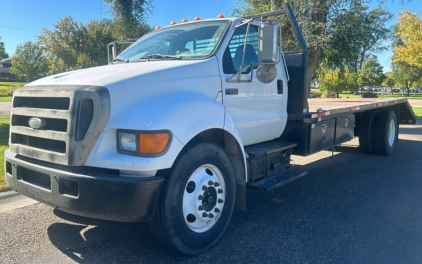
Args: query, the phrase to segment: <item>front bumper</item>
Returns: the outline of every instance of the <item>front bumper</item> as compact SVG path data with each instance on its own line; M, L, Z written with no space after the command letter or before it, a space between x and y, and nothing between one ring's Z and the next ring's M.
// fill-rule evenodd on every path
M150 220L153 217L164 179L163 177L140 178L126 178L104 172L92 171L69 171L36 164L17 158L15 154L6 149L5 154L6 181L10 188L15 190L27 196L66 212L77 215L93 218L126 222L137 222Z

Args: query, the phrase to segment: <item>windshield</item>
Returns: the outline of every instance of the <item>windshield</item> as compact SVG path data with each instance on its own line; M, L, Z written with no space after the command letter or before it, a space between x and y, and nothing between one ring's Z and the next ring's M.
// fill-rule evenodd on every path
M125 59L130 61L142 59L168 59L172 58L187 59L205 58L212 54L224 32L229 22L230 21L208 21L210 22L189 23L189 24L173 26L167 28L159 29L145 35L125 50L116 58L121 60Z

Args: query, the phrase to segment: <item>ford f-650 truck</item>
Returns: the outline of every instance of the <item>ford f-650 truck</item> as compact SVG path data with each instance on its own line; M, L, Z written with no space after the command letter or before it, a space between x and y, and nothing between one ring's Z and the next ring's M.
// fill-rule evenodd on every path
M6 182L11 188L32 198L66 212L87 217L127 222L148 221L155 236L165 246L185 254L197 254L209 248L219 240L227 227L234 208L246 211L246 188L268 191L302 177L306 172L290 167L291 154L307 156L358 137L362 152L386 155L392 154L398 140L399 123L416 123L416 117L406 100L364 99L360 100L334 99L309 99L306 82L308 58L308 49L290 6L286 4L283 10L242 18L221 18L180 23L157 29L145 35L115 58L110 65L62 73L37 80L15 91L12 106L9 149L5 153ZM270 17L286 15L300 47L300 51L284 52L281 48L281 21Z

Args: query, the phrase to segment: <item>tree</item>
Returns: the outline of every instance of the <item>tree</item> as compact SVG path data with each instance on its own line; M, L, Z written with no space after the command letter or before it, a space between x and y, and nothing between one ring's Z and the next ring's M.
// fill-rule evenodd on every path
M382 83L381 85L384 87L389 88L393 88L395 86L396 80L394 80L394 75L393 77L392 72L387 72L385 75L386 77ZM384 95L384 88L382 91L382 95Z
M113 35L118 39L134 38L138 38L153 29L146 23L146 17L151 13L153 8L152 3L153 0L105 0L106 3L110 4L110 11L113 16L113 19L115 31Z
M342 91L356 91L358 87L358 76L356 73L352 72L347 69L337 69L333 70L330 68L320 68L318 76L318 80L320 89L335 93L337 98L339 98L339 93Z
M0 60L6 58L10 57L9 56L6 52L5 49L4 44L5 43L1 42L1 36L0 39Z
M47 60L44 55L43 51L41 47L37 42L28 41L23 44L18 45L14 55L12 56L11 61L12 63L11 72L21 78L31 81L46 75L48 71L48 67Z
M233 13L240 16L253 14L270 11L272 9L279 9L282 7L282 3L289 2L295 12L298 23L303 32L309 48L308 72L307 81L309 87L314 73L317 66L325 44L329 37L326 33L327 28L332 20L337 17L341 10L372 2L369 0L237 0L238 6L233 9ZM292 33L285 30L283 33L283 37L288 39ZM398 0L403 3L408 0ZM379 2L383 2L383 0L378 0Z
M383 41L389 39L391 33L391 29L387 28L386 23L394 16L385 8L378 7L370 11L368 6L357 5L350 10L341 10L337 16L333 20L327 30L327 34L331 35L326 44L324 53L325 61L333 67L346 67L351 71L358 73L362 67L364 61L369 58L371 54L380 52L386 49Z
M45 50L48 57L49 65L51 72L55 73L107 64L107 44L113 41L112 30L113 24L111 20L94 21L84 24L76 21L69 16L63 18L54 25L54 30L43 29L43 34L38 37L40 42Z
M422 68L420 67L412 66L406 63L402 62L394 64L393 65L393 70L392 77L395 81L395 85L404 88L407 92L407 96L409 96L410 90L410 89L414 84L418 84L421 82L422 78Z
M386 78L383 72L383 68L379 63L379 62L373 59L369 59L362 63L363 64L362 68L359 73L359 79L360 85L364 86L368 86L371 88L375 86L381 86L381 85L385 79Z
M417 13L411 13L403 9L402 9L397 25L395 33L396 37L400 39L399 43L393 51L395 63L403 62L411 66L422 67L422 22L419 18Z

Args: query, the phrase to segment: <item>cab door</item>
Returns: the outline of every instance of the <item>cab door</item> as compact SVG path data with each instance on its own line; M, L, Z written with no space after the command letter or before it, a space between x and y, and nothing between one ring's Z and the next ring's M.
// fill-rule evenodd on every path
M244 59L243 56L244 43L247 29L247 24L231 30L232 34L229 43L224 42L220 54L220 73L222 81L223 104L234 120L240 133L244 146L271 140L280 137L285 127L287 120L287 78L281 63L282 59L275 67L276 77L268 83L261 82L256 75L258 67L244 71L239 80L237 75L229 81L227 80L239 71L243 60L243 68L252 63L258 63L258 24L251 23L249 31L247 44ZM251 78L251 72L252 70L252 80L248 82Z

